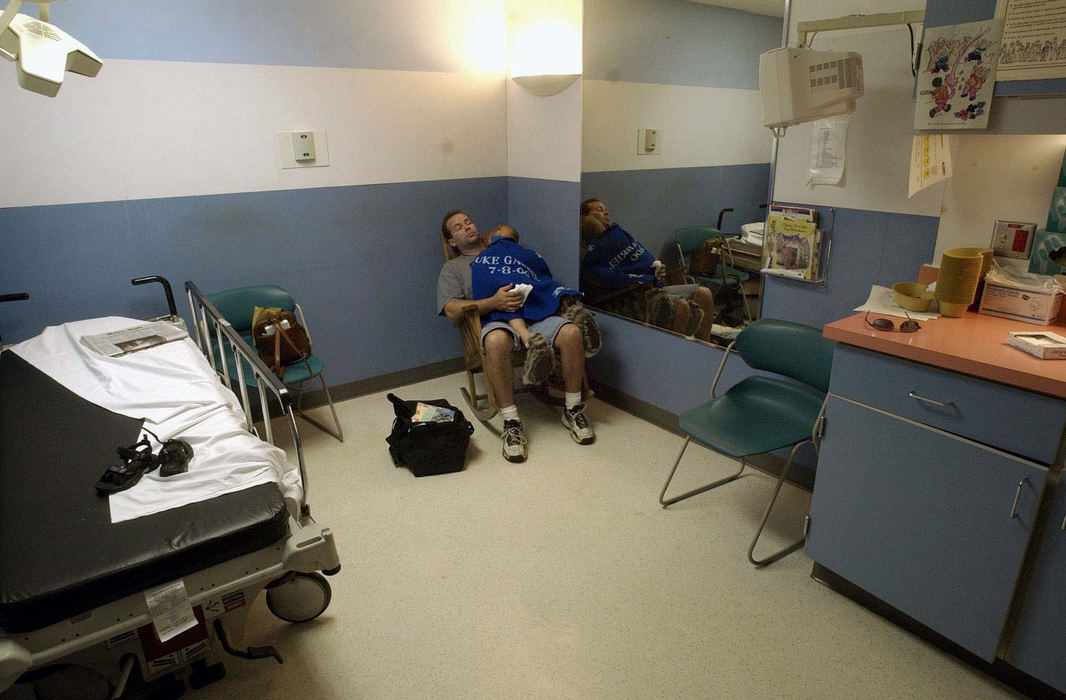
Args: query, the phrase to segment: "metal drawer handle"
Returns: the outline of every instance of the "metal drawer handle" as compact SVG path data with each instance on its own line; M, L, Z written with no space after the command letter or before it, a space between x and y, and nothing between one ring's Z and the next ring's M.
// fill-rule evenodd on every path
M1063 522L1060 528L1060 530L1066 531L1066 516L1064 516Z
M922 396L914 391L908 392L908 396L917 400L945 408L954 406L954 401L944 402Z
M1015 519L1017 516L1017 509L1019 502L1023 485L1028 482L1028 478L1023 478L1018 484L1012 507L1010 515L1010 519Z

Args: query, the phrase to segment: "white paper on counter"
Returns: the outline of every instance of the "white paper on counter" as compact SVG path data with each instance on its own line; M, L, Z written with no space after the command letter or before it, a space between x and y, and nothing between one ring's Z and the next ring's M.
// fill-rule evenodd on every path
M937 318L941 314L934 312L918 312L905 310L896 303L893 290L882 286L873 285L868 299L863 305L853 310L860 312L868 311L877 314L896 316L921 321L925 321Z

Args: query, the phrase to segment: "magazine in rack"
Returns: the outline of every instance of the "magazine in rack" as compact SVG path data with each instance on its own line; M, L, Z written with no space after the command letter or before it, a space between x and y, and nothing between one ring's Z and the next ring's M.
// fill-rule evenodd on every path
M80 342L95 352L110 357L116 357L140 350L188 337L188 333L182 328L168 321L154 321L111 332L82 336Z
M819 274L819 261L822 233L817 224L817 211L810 208L779 205L772 205L765 227L766 252L762 271L774 275L786 276L806 280L816 280Z

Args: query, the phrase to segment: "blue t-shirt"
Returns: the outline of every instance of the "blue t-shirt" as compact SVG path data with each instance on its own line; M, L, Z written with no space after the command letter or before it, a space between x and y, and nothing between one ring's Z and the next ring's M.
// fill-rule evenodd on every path
M570 295L581 296L579 291L561 286L552 278L550 268L538 253L522 246L510 239L496 236L484 251L477 255L471 265L473 299L482 299L492 296L499 288L508 284L530 284L533 288L527 297L524 305L516 312L493 311L483 316L482 321L505 321L515 318L522 318L533 323L556 313L563 297Z
M621 288L636 283L661 284L650 267L655 260L654 256L629 234L617 224L611 224L600 237L590 242L582 262L582 278L612 288Z

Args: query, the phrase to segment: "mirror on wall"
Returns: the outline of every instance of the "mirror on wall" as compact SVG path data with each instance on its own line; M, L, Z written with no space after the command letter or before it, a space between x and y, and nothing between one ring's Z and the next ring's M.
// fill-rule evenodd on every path
M590 306L670 331L722 344L739 328L760 316L761 225L769 192L772 134L762 126L758 85L758 56L781 44L785 0L739 0L702 3L679 0L584 0L582 199L589 216L580 218L583 291ZM653 271L665 285L658 290Z

